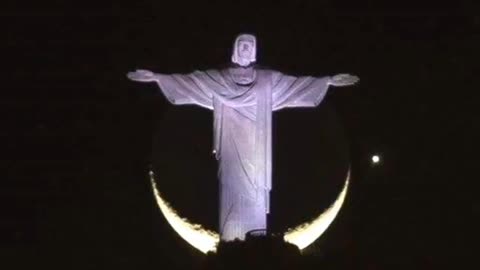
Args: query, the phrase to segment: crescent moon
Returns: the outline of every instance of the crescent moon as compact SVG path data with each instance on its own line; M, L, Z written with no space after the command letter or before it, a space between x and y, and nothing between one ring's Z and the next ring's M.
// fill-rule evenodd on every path
M202 225L198 224L194 224L190 222L185 218L181 218L173 208L161 197L160 193L157 188L154 178L154 173L150 170L150 178L156 200L159 207L161 211L165 217L167 221L176 232L187 242L191 245L205 254L210 251L214 252L216 251L216 247L220 239L218 234L209 230L205 229Z
M285 241L295 245L301 250L302 250L311 244L323 234L333 221L335 219L343 204L347 193L350 177L350 168L346 177L344 186L341 192L334 203L330 207L311 222L307 222L288 230L284 235L284 239Z
M150 178L155 197L158 205L162 213L165 217L167 221L176 232L188 243L203 253L215 252L220 239L219 234L215 232L205 229L202 225L192 223L185 218L180 217L176 211L162 198L157 188L154 178L154 173L150 171ZM325 211L312 221L304 223L288 230L284 235L285 241L295 245L301 250L308 246L321 236L335 219L343 204L347 193L350 177L350 171L349 169L344 186L341 192L334 203Z

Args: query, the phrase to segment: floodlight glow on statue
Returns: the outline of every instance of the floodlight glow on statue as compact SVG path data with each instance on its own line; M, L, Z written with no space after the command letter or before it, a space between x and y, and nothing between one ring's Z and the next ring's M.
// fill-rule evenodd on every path
M283 108L300 107L314 107L320 104L330 86L347 86L355 84L359 80L356 76L345 74L317 78L309 76L295 77L277 71L257 68L254 64L256 60L256 39L254 35L242 34L237 37L234 43L232 59L233 67L221 70L195 71L189 74L160 74L145 70L138 70L128 73L128 79L141 82L156 82L167 99L174 105L194 104L214 111L214 139L213 152L219 163L220 205L219 227L221 240L229 241L237 238L243 240L247 232L254 230L267 230L267 217L270 207L270 192L272 188L272 112Z

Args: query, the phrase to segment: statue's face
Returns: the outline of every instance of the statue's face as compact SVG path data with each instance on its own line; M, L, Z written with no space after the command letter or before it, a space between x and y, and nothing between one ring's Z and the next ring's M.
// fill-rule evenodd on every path
M238 36L234 44L234 48L232 56L232 62L241 66L246 67L252 63L256 61L256 40L255 36L247 34L243 34Z
M237 52L239 57L244 59L245 60L250 60L253 58L254 50L254 45L252 41L250 40L240 40L238 43Z

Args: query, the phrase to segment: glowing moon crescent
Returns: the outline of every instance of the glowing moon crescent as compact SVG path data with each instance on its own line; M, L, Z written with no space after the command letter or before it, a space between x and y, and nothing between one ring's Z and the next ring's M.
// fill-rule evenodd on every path
M160 209L167 221L172 227L184 240L197 249L204 253L211 251L215 252L220 238L218 234L204 228L199 224L193 224L186 219L179 216L176 212L161 196L156 186L154 178L154 173L150 170L150 178L155 197ZM349 169L343 189L333 204L324 212L311 222L307 222L287 231L284 236L285 241L295 245L302 250L319 238L334 220L342 206L346 196L350 177L350 171Z
M172 227L184 240L197 249L204 253L211 251L216 251L216 247L219 240L219 235L216 233L205 229L199 224L194 224L190 223L187 219L180 217L176 212L166 201L162 199L156 185L154 178L154 173L150 170L150 178L151 182L154 192L155 197L161 211L165 217L167 221Z
M308 246L321 236L333 221L335 219L343 204L347 193L350 177L350 169L347 174L344 186L341 192L334 203L330 207L311 222L307 222L287 231L284 236L285 241L295 245L301 250Z

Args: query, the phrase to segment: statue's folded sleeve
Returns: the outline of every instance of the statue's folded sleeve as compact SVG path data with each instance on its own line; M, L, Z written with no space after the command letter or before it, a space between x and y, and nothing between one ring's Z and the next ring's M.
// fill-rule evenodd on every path
M197 71L189 74L156 74L156 81L160 89L169 102L175 105L185 105L187 104L196 105L213 110L213 99L212 90L204 85L201 80L200 72Z
M279 72L273 72L272 79L273 110L278 110L290 107L314 107L320 104L327 92L329 77L320 77L320 78L309 76L305 76L297 77L283 74Z

